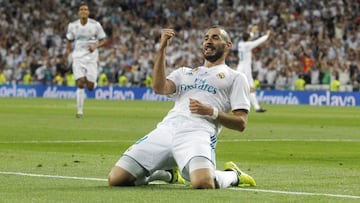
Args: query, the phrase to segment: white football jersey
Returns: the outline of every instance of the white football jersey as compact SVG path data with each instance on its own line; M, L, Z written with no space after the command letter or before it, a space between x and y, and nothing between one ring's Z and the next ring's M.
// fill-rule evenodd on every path
M69 22L68 29L66 35L67 39L75 42L75 45L72 54L72 58L76 59L77 58L85 57L86 60L98 60L98 51L96 48L91 54L89 50L89 45L93 44L97 44L100 39L102 39L106 38L106 35L101 25L98 21L89 18L87 23L84 25L81 24L79 19L70 23Z
M179 68L172 72L167 78L168 79L174 82L177 88L176 92L173 96L175 100L175 106L169 111L168 115L164 118L163 122L175 122L181 120L178 118L186 118L187 120L191 120L195 127L203 128L205 126L213 128L215 131L219 132L220 128L219 124L208 116L205 116L191 113L189 107L189 99L192 98L198 100L203 103L209 104L210 106L217 107L219 111L228 112L232 110L243 109L250 110L249 87L247 80L244 74L236 71L224 64L209 68L203 66L193 69L186 67Z
M238 65L237 70L246 74L251 74L252 53L252 49L258 46L262 43L266 41L268 39L268 35L265 35L253 41L245 41L247 42L242 41L238 43L238 55L239 61Z

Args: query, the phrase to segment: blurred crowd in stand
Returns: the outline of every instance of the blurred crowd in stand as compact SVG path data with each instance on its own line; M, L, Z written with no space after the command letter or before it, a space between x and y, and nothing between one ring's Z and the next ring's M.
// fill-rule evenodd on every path
M255 81L258 88L283 90L296 89L305 89L306 85L318 88L329 87L334 80L347 91L359 91L360 75L360 0L213 0L193 0L185 1L163 0L88 0L91 16L102 24L108 37L106 46L100 50L100 63L99 86L108 85L131 86L151 86L151 76L154 54L158 45L161 29L170 27L175 29L177 33L167 51L167 65L170 69L182 66L196 67L202 63L200 45L205 29L215 24L223 26L228 30L234 43L233 51L226 62L235 69L238 62L237 53L237 43L241 38L243 32L247 32L252 25L258 25L260 29L259 37L271 28L272 34L267 42L254 50L253 69ZM69 22L78 19L78 10L79 0L41 0L37 1L15 0L1 0L0 5L0 84L38 84L74 86L74 80L68 59L63 57L65 49L65 33Z

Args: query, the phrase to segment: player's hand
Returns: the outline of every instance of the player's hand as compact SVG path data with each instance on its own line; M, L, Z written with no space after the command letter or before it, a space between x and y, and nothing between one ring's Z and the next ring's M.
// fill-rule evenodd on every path
M257 25L254 25L251 29L251 33L255 34L258 33L259 29Z
M91 44L93 45L89 45L88 49L90 53L91 53L97 48L95 44Z
M176 34L175 33L173 29L162 29L160 44L160 47L163 48L165 48L168 44L170 40L171 42L172 37Z
M271 32L271 30L267 30L267 35L270 36Z
M204 104L199 101L195 99L190 98L189 107L189 108L192 114L193 113L201 115L212 115L213 111L213 109L210 105Z

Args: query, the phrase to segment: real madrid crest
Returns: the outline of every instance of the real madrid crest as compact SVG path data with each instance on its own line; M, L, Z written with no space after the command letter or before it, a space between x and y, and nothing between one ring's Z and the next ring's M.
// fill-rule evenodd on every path
M223 72L221 72L216 75L216 76L221 79L225 78L225 73Z

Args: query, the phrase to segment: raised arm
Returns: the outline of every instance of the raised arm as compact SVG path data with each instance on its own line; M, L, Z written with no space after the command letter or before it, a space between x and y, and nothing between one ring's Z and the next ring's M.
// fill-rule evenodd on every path
M264 35L261 37L255 40L251 41L248 42L250 47L252 48L250 49L252 49L258 46L266 41L269 37L271 33L271 32L269 29L266 34L267 35Z
M165 59L166 48L168 44L171 39L175 34L174 30L172 29L163 29L161 35L160 46L154 62L153 79L153 86L152 84L153 89L156 94L163 94L165 95L175 93L176 89L176 88L175 84L171 81L166 79L165 68L166 68Z

